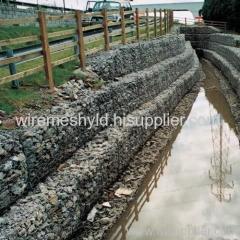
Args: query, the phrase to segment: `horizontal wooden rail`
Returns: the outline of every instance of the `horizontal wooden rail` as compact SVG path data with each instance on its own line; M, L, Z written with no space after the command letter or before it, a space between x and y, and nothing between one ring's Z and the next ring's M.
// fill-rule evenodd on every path
M49 15L45 18L49 21L53 21L64 20L75 20L75 15L73 14L65 14L67 15L62 15L58 16L60 15L54 16L49 16Z
M92 30L95 30L103 28L102 24L96 24L91 26L85 27L83 29L84 32Z
M125 20L125 24L135 24L135 20Z
M77 55L74 55L67 57L56 61L52 63L52 66L55 67L59 65L61 65L70 61L76 60L77 59Z
M0 79L0 84L2 84L10 82L14 80L17 80L31 75L39 72L44 70L44 66L42 65L40 66L39 66L35 68L24 71L16 74L4 77Z
M107 25L110 27L117 26L121 26L121 22L111 22ZM133 24L136 22L133 20L125 20L125 24Z
M120 30L116 31L114 33L110 33L109 36L116 37L117 36L121 36L122 31ZM127 34L132 33L133 33L135 29L127 28L129 29L126 29L125 33Z
M40 40L39 36L35 35L31 36L23 37L21 37L13 39L0 40L0 47L12 45L27 43Z
M108 25L108 27L121 26L121 22L109 22Z
M102 50L102 48L93 48L89 50L86 52L87 57L88 56L94 54Z
M39 50L39 51L27 53L24 53L18 56L10 57L11 58L6 58L2 60L0 60L0 66L8 65L12 63L22 62L26 62L25 61L38 58L42 56L42 50ZM51 53L55 53L64 50L66 50L73 47L77 45L77 43L75 42L68 42L70 43L65 43L58 46L54 46L50 47Z
M68 42L70 43L66 43L56 46L50 47L50 49L51 53L60 52L58 51L66 50L75 46L77 46L77 42Z
M37 51L39 52L27 53L23 54L19 56L9 57L11 58L6 58L2 60L0 60L0 66L3 65L8 65L12 63L21 62L22 62L32 59L42 56L42 52L41 51Z
M77 32L76 31L75 29L69 29L71 30L66 30L54 32L52 33L48 33L48 38L54 38L66 36L73 35Z

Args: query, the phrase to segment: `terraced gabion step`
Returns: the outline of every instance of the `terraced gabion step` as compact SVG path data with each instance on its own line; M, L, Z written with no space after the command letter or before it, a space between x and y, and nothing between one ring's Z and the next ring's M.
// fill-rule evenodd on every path
M218 29L210 27L181 27L180 32L185 34L185 38L191 41L192 45L202 53L203 53L204 57L211 61L218 69L222 71L222 72L231 84L232 88L238 95L240 98L240 90L239 86L240 76L240 36L235 34L220 33Z
M153 127L147 129L140 126L118 126L111 127L103 131L84 147L80 149L69 159L65 163L59 167L57 171L49 176L44 183L39 184L36 190L25 198L19 201L9 212L5 214L1 220L0 235L0 239L18 240L67 239L78 229L83 219L85 219L93 204L95 204L101 195L104 188L111 184L129 163L138 150L155 131ZM165 113L171 112L177 105L183 97L194 85L200 78L200 70L199 61L193 52L192 67L184 74L180 76L165 90L150 101L128 115L130 117L152 117L161 116Z
M85 126L80 126L39 126L12 131L1 141L0 146L4 151L4 154L0 156L0 173L2 176L0 184L0 210L8 207L27 192L32 189L62 163L72 155L79 148L83 146L97 134L104 129L104 126L97 125L89 129ZM107 85L98 91L82 90L77 91L78 99L72 102L65 102L61 105L55 106L50 110L43 113L36 113L36 116L51 118L57 117L62 118L78 117L79 115L93 119L96 115L103 116L108 115L111 122L114 115L122 116L131 112L146 102L151 100L164 90L181 75L190 69L193 63L193 51L189 43L185 44L183 36L170 36L161 40L154 40L154 47L158 43L160 49L164 49L164 52L172 48L171 44L177 48L172 54L166 53L159 57L161 62L139 72L129 74L118 78L118 82L112 82ZM19 145L19 150L16 152L8 149L9 141L12 142L16 141ZM128 45L128 50L137 48L139 50L139 45ZM78 87L77 82L70 87L75 89ZM127 55L126 46L123 53ZM178 51L182 54L175 55ZM180 47L176 47L177 43L179 43ZM4 134L0 130L0 136ZM120 54L122 51L116 50ZM162 60L166 57L170 57L164 60Z
M214 42L222 45L234 47L240 47L240 36L235 34L228 34L220 33L216 33L214 34L210 34L209 39L212 42Z
M223 57L214 51L210 50L203 49L204 57L205 58L209 60L219 69L220 69L223 74L230 83L232 87L235 92L240 98L240 72L228 61Z
M233 47L229 46L226 46L222 44L219 44L215 42L210 41L207 49L215 52L219 55L223 57L225 59L232 65L240 72L240 48Z
M89 63L90 63L93 70L95 72L106 81L110 81L122 76L148 68L164 60L180 54L185 51L185 43L183 35L175 35L171 35L163 36L157 39L150 41L144 41L137 43L132 44L130 49L128 45L119 47L112 51L100 54L89 59ZM160 42L161 48L159 45Z

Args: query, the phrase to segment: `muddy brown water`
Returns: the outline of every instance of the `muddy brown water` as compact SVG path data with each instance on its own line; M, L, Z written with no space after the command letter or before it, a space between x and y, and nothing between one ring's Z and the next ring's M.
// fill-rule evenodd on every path
M125 239L130 240L206 240L227 239L235 240L240 239L240 193L239 189L240 181L240 158L239 141L235 133L235 124L228 105L220 89L219 83L214 73L213 67L203 61L203 68L206 75L206 79L185 123L177 132L163 153L156 165L146 178L138 194L125 213L113 228L109 236L109 240Z

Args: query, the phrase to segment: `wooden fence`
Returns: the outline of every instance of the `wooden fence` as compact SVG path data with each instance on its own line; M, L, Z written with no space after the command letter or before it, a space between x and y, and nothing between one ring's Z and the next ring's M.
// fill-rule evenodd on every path
M173 25L173 12L170 10L161 10L154 9L153 13L147 9L144 11L134 10L136 11L124 11L123 8L119 11L110 12L105 10L101 12L88 13L84 13L80 11L73 12L75 13L52 16L40 11L36 17L32 17L21 19L0 19L0 26L7 26L23 24L39 24L39 28L40 36L36 35L25 37L21 37L12 39L0 40L0 47L7 47L16 44L25 44L38 41L41 41L41 47L34 51L26 51L17 55L11 54L0 59L0 67L9 65L10 71L9 75L5 76L0 76L0 85L6 83L24 78L27 76L38 73L44 70L50 90L54 93L55 85L53 75L53 68L73 60L79 60L83 72L86 68L86 55L102 50L108 51L113 46L119 44L125 44L129 42L138 41L142 39L150 39L168 33ZM48 33L48 21L74 21L74 29L69 29L62 31ZM14 64L28 61L28 63L37 59L42 59L43 63L33 68L18 72L10 70ZM74 53L66 57L52 61L53 54L62 52L68 49L74 49ZM71 41L67 41L62 44L51 45L51 40L62 39L65 37L75 39ZM97 16L101 21L101 23L92 23L86 26L86 19L92 19ZM121 21L115 22L109 19L114 14L120 16ZM97 47L88 47L94 45Z

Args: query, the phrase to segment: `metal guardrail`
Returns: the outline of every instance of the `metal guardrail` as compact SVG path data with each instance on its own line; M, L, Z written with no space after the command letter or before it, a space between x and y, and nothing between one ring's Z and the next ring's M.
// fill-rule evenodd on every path
M174 16L174 21L178 22L186 26L190 25L205 26L210 26L215 27L225 32L226 32L228 27L228 23L223 21L212 21L204 20L201 18L196 19L182 18L181 17L175 18Z
M212 26L220 29L226 32L227 30L228 23L227 22L217 21L212 21L204 20L204 24L207 26Z
M37 17L14 19L0 19L0 26L7 26L34 23L38 22L39 25L40 35L36 35L3 40L0 40L0 47L7 47L18 44L27 44L35 41L39 41L40 45L35 51L31 50L23 52L22 54L14 55L14 51L6 57L0 58L0 66L4 66L9 65L10 75L0 77L0 85L9 82L18 80L25 77L39 72L45 70L46 76L51 91L54 92L55 86L53 76L53 67L60 65L69 61L76 59L80 60L80 66L84 71L86 67L86 55L102 50L108 51L112 45L121 44L125 44L130 41L134 40L138 41L143 38L147 39L168 33L173 24L173 12L170 10L157 10L156 8L152 14L147 8L146 11L126 11L126 13L123 8L119 11L110 12L106 10L99 12L90 14L77 11L73 14L63 14L55 16L48 15L40 11ZM74 20L76 24L74 29L48 33L47 22L56 20ZM27 70L17 73L15 65L23 62L36 60L36 58L43 58L43 65L37 66ZM52 62L52 55L68 50L66 49L73 49L75 53ZM83 26L84 18L98 16L101 22L93 25ZM121 21L117 22L113 22L109 21L109 15L118 13L121 17ZM58 37L62 39L59 44L51 45L51 39L57 41ZM88 45L96 43L97 47L89 49ZM75 39L64 42L64 37ZM127 19L126 15L132 14L132 18ZM91 36L85 36L88 32L92 32Z

